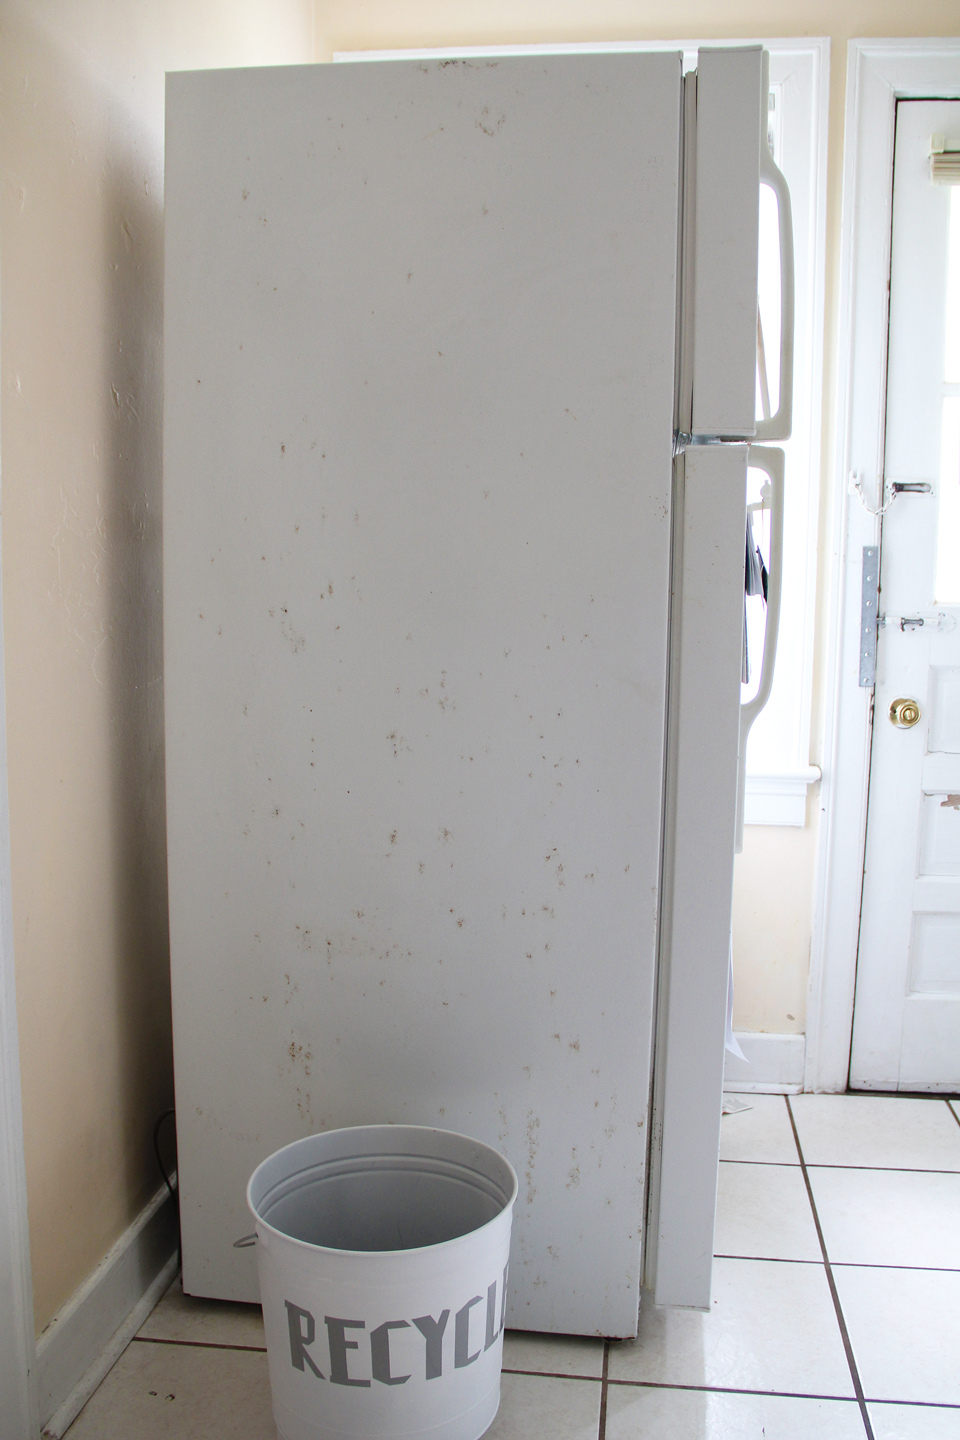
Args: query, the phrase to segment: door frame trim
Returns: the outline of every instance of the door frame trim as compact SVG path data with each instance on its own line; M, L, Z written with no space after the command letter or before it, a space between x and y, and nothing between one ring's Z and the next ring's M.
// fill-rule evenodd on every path
M842 201L833 500L824 552L830 562L821 808L811 953L804 1090L843 1092L848 1080L861 903L869 771L873 691L858 686L862 546L879 544L879 521L866 507L877 507L882 487L895 112L897 98L960 98L960 38L929 39L853 39L848 45ZM850 477L859 480L866 503L862 503Z

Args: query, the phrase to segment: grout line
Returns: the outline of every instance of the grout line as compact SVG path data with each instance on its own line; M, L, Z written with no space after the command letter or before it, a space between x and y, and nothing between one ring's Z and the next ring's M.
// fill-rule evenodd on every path
M748 1260L752 1265L755 1260L757 1264L823 1264L823 1260L797 1260L797 1256L735 1256L719 1250L714 1250L714 1260ZM896 1269L902 1269L901 1265Z
M731 1259L737 1261L743 1261L761 1263L811 1265L821 1265L822 1261L816 1259L812 1260L799 1259L795 1257L765 1256L748 1255L714 1252L714 1259ZM891 1267L895 1268L906 1268L904 1267Z
M721 1157L720 1164L736 1164L795 1169L799 1168L799 1162L795 1161L767 1161Z
M934 1408L944 1410L953 1410L960 1411L960 1405L956 1402L944 1402L909 1400L890 1400L884 1397L868 1397L868 1403L879 1404L885 1404L901 1406L911 1406L917 1408Z
M959 1266L945 1267L910 1265L901 1265L867 1262L846 1262L832 1261L833 1268L880 1269L908 1272L958 1274L960 1270Z
M604 1343L601 1379L601 1390L598 1429L598 1440L605 1440L607 1411L609 1352L610 1342L606 1339Z
M862 1171L874 1173L897 1174L903 1173L956 1175L960 1174L960 1169L941 1169L930 1167L843 1165L812 1163L808 1163L807 1168L812 1170L833 1169Z
M926 1266L899 1264L889 1264L881 1262L849 1262L831 1261L832 1268L881 1269L903 1272L936 1273L955 1274L960 1273L960 1266ZM821 1265L823 1261L799 1259L795 1257L763 1256L715 1252L714 1259L728 1259L753 1263L791 1264L806 1265Z
M551 1372L539 1370L525 1370L514 1367L501 1366L501 1374L509 1374L579 1381L597 1384L602 1384L601 1376L594 1376L565 1372Z
M868 1440L875 1440L874 1434L856 1362L829 1259L793 1112L789 1097L785 1096L785 1101L816 1230L822 1253L825 1273L832 1298L844 1348L863 1422Z
M956 1175L960 1174L960 1168L941 1168L912 1166L832 1164L834 1163L806 1162L809 1170L832 1169L851 1170L884 1173L908 1173ZM747 1165L795 1170L799 1168L799 1162L773 1161L762 1161L741 1159L721 1158L720 1165ZM960 1119L954 1116L960 1126Z
M195 1341L138 1335L133 1336L133 1342L189 1348L206 1348L257 1353L266 1353L266 1346L258 1346L213 1342Z
M265 1346L252 1346L221 1342L200 1341L136 1335L132 1340L142 1343L185 1348L203 1348L254 1353L267 1353ZM501 1373L583 1381L596 1384L602 1384L602 1376L537 1370L527 1370L514 1367L502 1366Z
M873 1173L896 1174L906 1173L927 1174L960 1175L960 1168L942 1168L913 1166L849 1165L828 1164L816 1162L806 1162L806 1168L810 1170L852 1170ZM768 1165L775 1162L752 1162L727 1160L720 1163L733 1164L763 1163ZM781 1168L798 1169L797 1165L781 1164Z
M777 1390L768 1390L700 1385L680 1383L613 1379L609 1383L616 1386L663 1389L703 1393L717 1393L735 1395L746 1395L775 1398L792 1398L822 1401L834 1401L854 1405L858 1403L855 1397L807 1392L785 1392Z

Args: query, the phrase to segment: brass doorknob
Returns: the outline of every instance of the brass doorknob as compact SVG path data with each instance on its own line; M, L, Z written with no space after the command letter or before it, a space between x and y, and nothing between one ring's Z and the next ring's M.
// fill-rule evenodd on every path
M911 728L917 724L921 717L920 705L914 700L909 698L899 698L892 702L889 709L889 718L894 725L899 728Z

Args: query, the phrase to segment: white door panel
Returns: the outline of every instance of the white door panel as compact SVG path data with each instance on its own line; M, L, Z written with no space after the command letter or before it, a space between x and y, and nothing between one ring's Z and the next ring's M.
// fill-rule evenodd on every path
M938 521L947 525L960 474L943 465L945 422L954 389L945 373L946 307L952 187L932 184L929 171L930 135L937 133L960 134L960 101L898 103L895 169L885 459L887 508L882 528L880 613L889 617L879 630L869 807L850 1081L854 1088L951 1091L960 1085L960 608L937 598ZM898 728L891 720L891 706L902 697L918 701L921 717L911 729ZM931 493L902 493L890 501L894 481L928 483Z
M960 761L951 754L938 753L925 755L922 770L922 788L924 792L932 794L938 792L948 793L960 790Z
M960 998L942 994L933 996L909 996L904 1006L903 1025L899 1078L899 1088L905 1091L935 1091L954 1092L959 1088L957 1080L957 1052L960 1033ZM948 1077L941 1082L931 1083L930 1074Z
M929 704L930 708L929 747L930 751L960 754L960 665L936 664L932 655Z
M960 796L932 794L923 796L921 814L920 877L960 875Z

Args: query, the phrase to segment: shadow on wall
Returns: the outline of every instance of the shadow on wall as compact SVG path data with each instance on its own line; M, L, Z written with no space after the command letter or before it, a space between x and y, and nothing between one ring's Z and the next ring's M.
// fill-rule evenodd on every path
M162 559L163 274L163 210L160 183L151 191L129 156L111 155L102 194L106 260L111 276L102 342L103 373L114 377L102 401L104 432L113 431L119 443L107 456L106 507L114 539L106 575L107 604L118 619L111 636L111 688L117 723L112 735L110 776L114 824L113 851L117 939L125 992L120 1012L120 1038L126 1042L123 1069L140 1103L125 1116L125 1132L132 1143L129 1180L142 1192L145 1159L149 1194L158 1184L151 1141L153 1122L165 1107L173 1106L164 753Z
M164 785L161 568L162 294L163 280L162 139L131 113L137 87L92 74L90 54L42 23L41 7L0 4L0 86L3 553L13 895L29 1208L37 1328L42 1329L160 1184L152 1148L153 1121L173 1102Z

